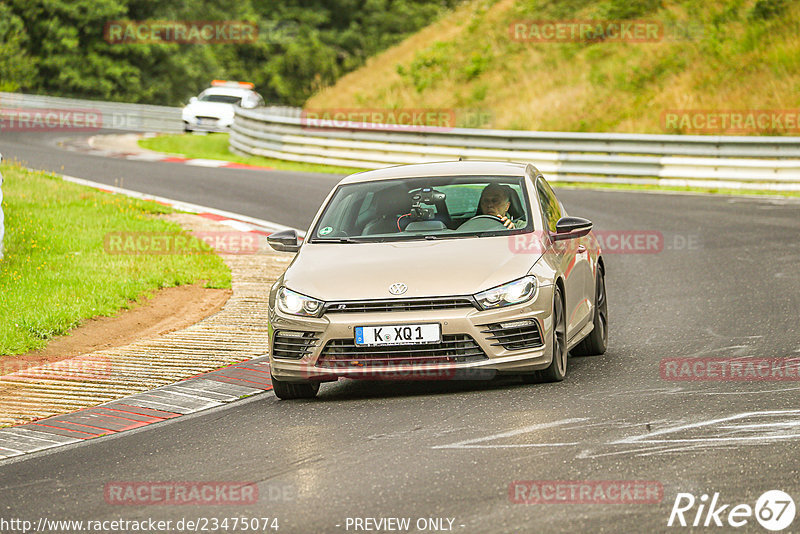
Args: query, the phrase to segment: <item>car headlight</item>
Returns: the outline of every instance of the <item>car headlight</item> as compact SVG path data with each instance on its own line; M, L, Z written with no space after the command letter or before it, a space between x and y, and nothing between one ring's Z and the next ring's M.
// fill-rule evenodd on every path
M319 300L303 295L283 287L278 290L277 299L277 306L280 311L287 314L294 315L314 317L319 317L323 309L323 302Z
M538 285L535 276L526 276L519 279L497 287L484 291L475 295L475 298L483 310L492 309L521 303L530 300L535 296Z

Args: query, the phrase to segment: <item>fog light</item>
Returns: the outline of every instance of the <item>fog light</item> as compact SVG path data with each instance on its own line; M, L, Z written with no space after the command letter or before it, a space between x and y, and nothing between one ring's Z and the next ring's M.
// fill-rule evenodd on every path
M533 326L536 322L533 320L519 320L510 322L500 323L501 328L505 329L526 327L529 326Z
M293 331L282 330L275 332L275 336L294 337L299 337L297 338L304 337L306 333L306 332L297 331Z

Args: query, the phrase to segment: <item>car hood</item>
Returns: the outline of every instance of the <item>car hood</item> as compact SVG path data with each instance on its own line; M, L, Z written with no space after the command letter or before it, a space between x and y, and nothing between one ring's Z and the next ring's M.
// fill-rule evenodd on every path
M512 237L498 236L494 237L448 239L437 241L412 241L388 243L365 243L343 244L327 243L305 244L284 275L284 286L299 292L325 301L400 298L389 293L389 286L400 281L409 287L403 298L428 297L472 294L510 281L525 275L542 254L512 253Z
M198 116L208 116L221 118L226 117L233 117L234 113L234 106L231 104L216 102L205 102L197 101L186 106L183 110L183 115Z

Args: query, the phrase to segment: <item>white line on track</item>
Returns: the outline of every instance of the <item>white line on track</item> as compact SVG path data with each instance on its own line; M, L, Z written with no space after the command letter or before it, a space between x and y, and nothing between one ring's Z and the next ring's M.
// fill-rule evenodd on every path
M667 435L687 430L699 429L705 427L711 430L723 428L727 429L752 430L762 429L768 431L777 427L776 423L770 422L731 426L719 424L754 417L785 417L790 418L780 428L800 428L800 410L777 410L775 411L766 411L746 412L726 417L677 426L621 439L610 443L612 445L620 444L657 443L714 443L759 441L764 442L776 440L793 439L800 437L800 432L784 434L764 433L753 435L728 437L714 436L695 438L668 438ZM665 439L652 439L659 436L665 437Z
M486 448L507 448L540 447L570 446L579 443L538 443L518 444L496 445L484 445L478 444L484 442L511 437L544 429L585 421L588 418L573 418L552 422L542 423L521 428L488 436L466 440L450 444L431 447L434 449L463 449Z

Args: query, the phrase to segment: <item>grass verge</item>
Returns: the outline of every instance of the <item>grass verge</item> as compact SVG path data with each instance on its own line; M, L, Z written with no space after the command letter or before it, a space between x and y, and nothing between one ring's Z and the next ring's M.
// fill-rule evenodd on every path
M729 122L696 123L708 112L726 117L726 111L795 110L800 103L800 71L797 67L800 50L800 2L785 0L467 0L438 21L367 61L366 65L338 79L335 85L321 90L304 104L313 109L452 109L457 123L478 121L480 127L516 130L586 132L742 134ZM536 40L542 21L632 21L636 20L657 23L660 37L653 42L640 42L603 35L581 42L557 42L559 38ZM797 123L775 121L744 127L746 133L761 135L798 135ZM667 120L675 111L681 120Z
M256 156L241 156L228 151L228 142L229 134L221 133L212 133L205 135L188 134L164 135L139 140L139 145L143 148L164 153L180 155L191 158L223 160L242 164L271 167L276 169L292 171L343 174L350 174L363 171L364 169L351 168L281 160Z
M170 208L154 203L106 193L63 181L54 175L25 169L15 164L5 164L0 167L3 177L3 206L5 214L5 258L0 261L0 356L18 354L44 347L52 337L65 334L82 320L96 316L111 316L157 289L205 281L205 287L230 288L230 272L219 256L212 254L184 255L126 255L105 253L104 236L110 232L183 232L179 225L153 216L172 212Z

